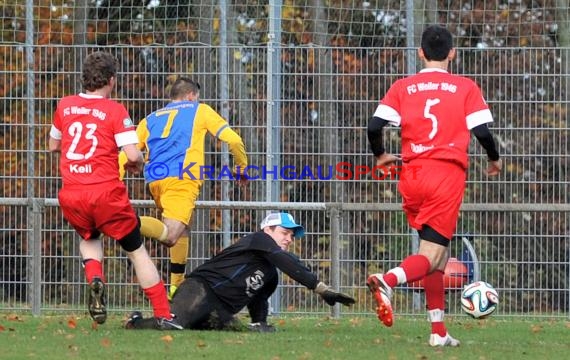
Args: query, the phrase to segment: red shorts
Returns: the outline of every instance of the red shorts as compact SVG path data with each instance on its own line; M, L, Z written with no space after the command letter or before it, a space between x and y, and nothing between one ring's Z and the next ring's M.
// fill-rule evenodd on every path
M130 203L125 185L120 181L110 183L87 186L65 186L60 190L58 197L64 218L69 222L83 239L97 238L100 232L114 239L121 239L130 233L139 224L136 214Z
M466 171L458 165L453 163L439 160L417 159L408 164L415 167L415 176L409 175L401 178L398 187L403 199L403 209L406 214L410 226L420 231L423 225L428 225L447 239L451 239L455 231L460 208L463 198L466 179Z

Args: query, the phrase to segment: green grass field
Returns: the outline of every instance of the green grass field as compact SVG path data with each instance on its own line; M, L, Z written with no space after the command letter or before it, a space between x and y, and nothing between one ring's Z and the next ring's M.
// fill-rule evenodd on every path
M462 341L460 348L432 348L428 346L429 324L423 317L419 318L396 317L395 325L391 328L384 328L374 316L335 319L300 317L275 317L270 320L278 327L277 333L265 334L246 332L184 331L122 330L122 318L112 317L103 325L97 326L86 316L43 316L38 318L11 314L0 314L0 359L156 359L160 360L181 359L399 359L518 359L570 359L570 321L557 320L549 321L531 321L494 319L478 320L462 317L448 319L448 328L451 334Z

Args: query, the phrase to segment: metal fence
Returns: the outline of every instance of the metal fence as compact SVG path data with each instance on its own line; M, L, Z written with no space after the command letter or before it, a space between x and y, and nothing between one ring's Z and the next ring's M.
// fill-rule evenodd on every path
M412 249L417 248L417 237L410 232L397 204L231 202L198 201L193 230L202 226L199 219L209 220L211 211L231 208L235 214L250 214L249 226L255 227L266 210L280 209L293 212L304 224L318 224L315 228L308 227L306 237L295 243L293 251L322 279L336 288L355 296L357 304L350 308L333 307L331 311L318 297L285 276L282 280L272 304L274 313L299 314L366 315L375 307L365 285L367 274L396 266ZM502 301L496 316L547 318L568 316L570 296L568 282L568 252L557 256L556 251L565 240L564 236L548 236L528 225L529 217L541 216L547 228L562 222L570 210L566 205L503 206L494 204L465 204L462 209L462 225L450 248L450 255L464 261L470 245L474 248L478 262L478 278L493 284L499 292ZM5 311L29 311L34 314L49 313L81 312L85 310L86 292L83 272L78 252L78 237L66 225L53 229L45 227L61 216L55 199L33 199L31 203L25 198L12 198L4 204L27 220L23 229L8 229L14 237L2 239L0 304ZM110 311L120 313L135 309L150 309L134 278L134 274L119 246L112 239L105 239L105 271L107 279ZM198 265L223 246L221 232L191 230L192 243L189 268ZM424 314L422 294L410 286L400 286L393 300L398 313L402 315ZM529 229L528 234L481 234L490 219L513 223ZM165 247L149 240L146 244L160 271L166 275L169 258ZM461 314L459 296L461 288L450 288L446 296L449 314ZM133 201L138 210L148 213L153 207L150 201ZM358 227L366 223L371 227L364 232ZM341 228L351 228L350 232L342 232ZM392 225L388 233L385 228L386 224ZM394 233L395 225L401 230ZM17 242L22 245L19 252Z
M243 137L251 164L269 171L243 191L221 175L205 182L191 228L190 270L236 238L255 230L267 210L289 209L307 227L307 236L294 244L294 251L324 280L357 297L355 307L334 310L334 314L371 314L374 306L364 285L367 274L395 267L414 247L414 238L401 211L395 178L376 179L369 171L373 163L366 140L366 125L380 98L394 80L417 69L415 50L419 28L433 16L447 23L457 37L458 56L450 69L478 81L496 119L492 126L506 168L496 180L483 176L484 155L475 140L471 145L467 190L451 255L460 258L465 251L463 236L470 240L480 261L480 277L497 287L502 300L497 316L569 317L570 309L570 151L568 111L570 88L569 48L558 44L568 26L568 7L546 0L542 6L514 2L494 7L485 1L449 2L442 8L437 1L389 1L363 5L333 0L325 13L321 2L285 1L279 27L279 2L271 1L268 14L260 1L230 6L229 17L238 30L224 43L221 29L215 33L220 45L213 46L210 27L219 20L208 0L190 9L185 23L181 17L173 30L155 28L150 42L141 28L159 24L147 22L149 11L165 16L168 9L128 7L114 24L66 21L66 0L24 7L25 0L18 0L3 11L0 78L0 311L50 312L85 311L84 275L79 258L77 237L67 225L54 199L60 185L57 156L44 151L51 120L58 99L79 89L79 67L85 55L96 48L114 52L121 64L115 98L125 104L135 122L167 101L167 87L177 74L190 74L203 85L203 100L217 109ZM105 270L109 283L109 306L112 312L148 307L123 254L113 241L105 238ZM331 311L318 297L284 277L272 307L282 313L325 314ZM142 180L130 177L126 181L140 215L158 215ZM394 300L398 314L424 313L420 294L403 286ZM207 145L207 163L218 169L230 161L223 147L212 139ZM168 251L152 241L145 242L162 273L167 273ZM399 130L389 129L387 151L399 153ZM459 313L457 289L447 291L449 312ZM156 43L159 36L179 38L188 36L175 43ZM110 18L113 8L97 9L97 16ZM81 45L65 39L78 35L86 36ZM420 2L429 16L416 18ZM115 38L130 42L101 45ZM197 8L210 10L200 19ZM199 30L194 40L193 27ZM52 16L47 23L39 20Z
M339 287L357 297L359 305L344 311L360 314L369 313L373 307L364 286L366 274L394 267L411 249L412 236L399 207L400 200L394 179L375 180L365 168L373 166L365 134L366 122L386 87L405 70L387 62L379 66L371 49L281 49L282 57L320 56L321 66L332 66L336 59L359 55L370 61L358 74L337 72L331 76L319 69L276 72L283 86L272 103L234 87L227 100L206 99L217 108L229 107L229 120L244 138L251 164L269 169L266 177L252 182L247 190L241 190L223 178L206 181L200 199L204 201L234 201L343 204L336 223L328 211L308 210L299 204L294 213L308 228L308 236L294 248L327 282L340 273ZM499 315L568 316L570 296L569 204L567 95L558 84L562 73L527 72L542 58L559 57L566 49L525 49L523 55L515 48L481 52L462 48L457 67L469 62L487 63L486 75L468 73L481 83L497 121L493 125L506 167L499 179L489 180L482 175L485 160L479 145L473 142L465 205L482 205L461 213L457 234L471 234L481 262L482 278L496 286L503 297ZM1 101L4 112L2 142L1 207L0 298L2 310L64 311L81 309L84 302L82 271L78 257L77 239L62 218L57 206L40 207L41 200L55 198L60 184L56 156L45 151L45 141L57 99L65 93L51 82L58 78L73 82L78 73L51 67L54 58L64 58L80 48L35 48L39 63L31 73L36 89L34 98L10 85L12 79L30 74L26 69L5 71L4 85L13 91ZM247 206L229 211L214 206L197 212L192 227L191 269L235 238L255 229L264 213ZM132 69L129 59L145 51L144 48L111 48L123 62L117 98L125 103L136 120L166 101L162 90L171 72L153 73ZM111 284L109 294L111 309L129 309L146 305L119 250L112 241L106 242L106 272ZM329 310L315 296L284 279L279 312L325 313ZM253 83L263 92L269 92L268 73L248 72L237 66L229 68L227 84ZM178 47L199 68L217 49ZM417 309L412 291L401 291L395 301L400 313L411 314ZM225 162L222 149L215 141L208 144L208 163L219 170ZM129 178L127 182L133 199L150 200L141 179ZM192 74L213 88L220 88L220 76L197 72ZM490 67L499 52L509 59L510 76L500 75L508 69ZM159 266L165 271L167 264L165 250L148 242ZM388 150L398 153L398 132L390 129ZM131 88L157 89L158 94L130 96ZM457 291L451 291L448 302L451 312L457 312ZM17 46L8 46L7 52L16 60L23 56ZM406 49L385 49L396 59L405 57ZM265 59L265 47L254 50L254 59ZM140 214L157 214L149 205L140 209ZM173 73L180 73L186 65L175 61ZM14 199L26 199L25 205L10 205ZM535 98L543 86L547 92L541 100ZM333 229L338 230L338 243L331 241ZM152 53L167 53L167 49L157 48ZM527 68L512 59L521 59ZM30 237L33 230L40 238Z

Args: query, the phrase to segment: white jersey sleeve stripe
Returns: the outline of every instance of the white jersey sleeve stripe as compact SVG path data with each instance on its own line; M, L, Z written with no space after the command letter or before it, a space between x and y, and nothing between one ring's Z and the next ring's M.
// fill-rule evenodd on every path
M470 130L479 125L486 123L493 122L493 118L491 113L489 109L485 109L473 113L468 115L466 118L467 128Z
M62 138L62 132L53 125L52 124L50 131L50 137L56 140L61 140Z
M400 126L401 122L401 118L399 114L396 110L389 106L382 104L380 104L377 108L373 116L378 117L382 119L387 120L391 125L396 126Z
M139 140L135 130L131 130L131 131L122 132L114 135L117 146L120 147L131 144L138 144Z

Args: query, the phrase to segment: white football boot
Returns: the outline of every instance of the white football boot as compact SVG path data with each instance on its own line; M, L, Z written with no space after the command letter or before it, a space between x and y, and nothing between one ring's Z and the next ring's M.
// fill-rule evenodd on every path
M460 345L460 341L450 336L449 333L445 333L447 334L443 337L437 334L431 334L430 337L429 341L429 345L433 347L442 346L448 346L455 347Z

